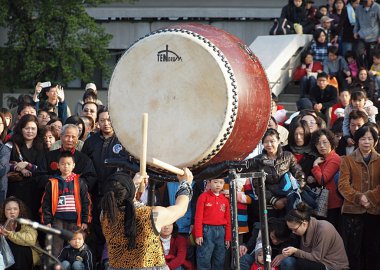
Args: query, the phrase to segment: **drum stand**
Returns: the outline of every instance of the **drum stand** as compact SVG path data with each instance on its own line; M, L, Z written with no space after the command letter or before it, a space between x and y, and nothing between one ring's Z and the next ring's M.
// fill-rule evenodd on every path
M265 183L266 174L262 168L260 172L244 173L237 174L235 169L229 169L229 191L231 195L230 200L231 205L230 209L231 213L232 241L231 246L232 251L233 269L240 270L240 256L238 228L237 209L237 197L236 182L236 178L250 178L257 179L259 188L258 192L259 204L259 210L261 231L263 251L264 257L264 270L270 270L271 258L271 249L269 240L268 223L267 211L266 206Z

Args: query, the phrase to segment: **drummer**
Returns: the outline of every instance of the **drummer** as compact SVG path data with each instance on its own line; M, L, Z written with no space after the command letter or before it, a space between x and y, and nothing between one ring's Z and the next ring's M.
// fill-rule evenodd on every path
M101 204L102 208L101 221L103 231L108 248L110 270L119 269L155 269L159 270L163 269L168 270L161 245L159 233L162 227L173 223L185 214L187 210L189 202L192 196L192 189L191 185L193 178L191 171L186 168L183 176L177 176L180 182L176 195L176 204L165 208L157 206L152 207L143 205L135 200L136 191L142 181L146 181L148 177L142 178L138 172L132 180L129 175L123 172L117 172L108 178L109 185Z

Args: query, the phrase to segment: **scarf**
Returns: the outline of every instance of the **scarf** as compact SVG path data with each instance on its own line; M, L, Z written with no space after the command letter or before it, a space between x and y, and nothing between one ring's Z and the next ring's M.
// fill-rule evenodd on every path
M308 145L304 146L293 146L289 145L290 149L291 149L292 153L299 154L303 154L301 155L307 154L313 156L317 156L311 148L309 143Z

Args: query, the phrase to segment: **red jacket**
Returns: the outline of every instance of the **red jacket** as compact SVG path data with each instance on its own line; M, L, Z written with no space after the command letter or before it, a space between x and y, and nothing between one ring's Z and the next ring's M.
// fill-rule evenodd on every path
M304 64L303 64L299 66L298 66L293 76L293 80L296 81L300 81L302 78L303 77L307 75L307 73L306 68L303 68ZM314 61L313 64L311 71L313 72L322 71L323 71L323 67L322 63L318 61Z
M327 157L324 162L319 164L319 166L314 166L312 169L312 173L319 184L323 183L322 182L322 176L324 176L324 183L325 187L329 190L328 203L328 209L338 208L342 206L343 201L339 196L337 192L337 188L335 184L334 179L335 174L339 171L341 162L341 157L335 153L334 149Z
M187 240L183 237L179 235L176 237L172 237L170 241L170 247L169 254L165 256L165 259L166 263L171 270L183 266L187 269L193 269L193 266L191 262L186 260L188 246L187 245Z
M194 228L194 233L195 237L203 237L203 224L210 225L225 225L225 241L231 241L231 230L230 211L230 207L229 200L222 194L216 196L210 189L209 191L202 193L199 197L197 201L195 217Z
M336 117L335 112L338 108L343 108L343 109L345 108L340 102L336 104L332 107L331 116L330 123L330 127L332 127L334 123L337 119L337 115Z

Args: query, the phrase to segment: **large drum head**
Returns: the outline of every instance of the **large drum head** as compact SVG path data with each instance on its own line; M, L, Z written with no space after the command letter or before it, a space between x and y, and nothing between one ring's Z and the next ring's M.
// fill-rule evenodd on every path
M109 100L109 107L113 125L119 139L128 151L134 156L139 158L141 151L141 138L142 114L146 112L149 116L148 141L147 159L156 158L178 167L197 167L206 163L216 156L227 142L235 126L239 108L238 83L230 62L221 50L208 39L194 32L176 28L157 31L141 39L128 49L120 59L115 69L110 83ZM237 158L232 156L226 159L232 159Z

